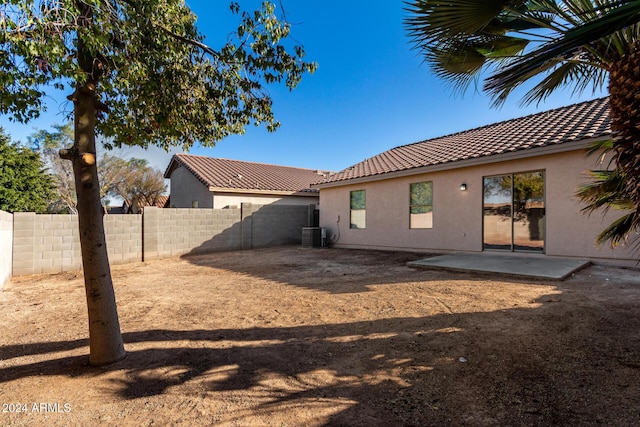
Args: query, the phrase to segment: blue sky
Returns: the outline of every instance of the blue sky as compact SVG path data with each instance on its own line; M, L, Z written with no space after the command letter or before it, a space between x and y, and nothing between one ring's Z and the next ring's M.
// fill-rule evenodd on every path
M292 36L306 48L307 60L318 62L318 70L312 75L305 75L299 86L291 92L283 86L269 86L268 90L274 101L274 112L282 125L276 133L269 133L263 128L250 127L244 135L228 137L212 148L193 147L192 154L309 168L338 171L393 147L448 134L570 104L603 95L587 91L581 97L571 96L570 89L553 95L544 104L522 107L517 92L499 109L491 108L490 99L471 87L463 95L455 94L449 84L433 76L416 51L412 50L402 23L405 14L402 1L384 1L376 2L356 0L346 2L299 0L282 0L289 22L293 23ZM227 0L186 0L198 17L198 25L210 47L219 48L237 23L239 18L229 13ZM47 113L40 119L26 125L17 125L0 116L1 124L15 140L26 141L26 137L38 129L47 129L54 123L61 123L60 106L53 97ZM147 158L155 167L165 170L172 154L158 149L146 151L137 148L123 150L123 155ZM253 0L240 0L241 6L249 11L257 8L260 2Z

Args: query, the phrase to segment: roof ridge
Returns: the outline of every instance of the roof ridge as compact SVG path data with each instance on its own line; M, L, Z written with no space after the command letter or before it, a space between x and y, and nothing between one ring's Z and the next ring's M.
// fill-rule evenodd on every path
M610 109L607 96L589 100L493 123L471 129L393 147L350 166L326 178L322 183L343 181L422 167L448 163L468 159L473 159L534 148L562 144L578 140L603 137L611 133L610 124Z
M497 126L503 124L529 119L533 117L545 114L548 114L562 110L576 107L583 104L594 103L598 101L608 100L608 96L598 98L564 106L529 114L525 116L516 117L484 125L474 128L426 139L402 145L393 147L385 151L390 151L396 149L424 143L435 140L448 138Z
M317 192L310 185L326 177L327 173L319 170L277 165L239 160L212 157L186 153L178 153L173 155L171 162L165 173L165 177L169 177L176 168L183 167L205 186L221 189L238 189L268 191L303 192Z
M186 156L203 158L203 159L227 161L237 163L251 164L265 166L279 167L280 168L295 169L307 171L318 171L318 169L304 168L296 166L292 166L280 165L269 163L250 161L241 160L218 157L214 157L202 155L186 153L176 153L175 156Z

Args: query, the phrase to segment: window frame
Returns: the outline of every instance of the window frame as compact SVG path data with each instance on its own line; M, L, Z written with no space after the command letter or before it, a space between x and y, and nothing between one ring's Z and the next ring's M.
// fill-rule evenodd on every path
M433 229L433 180L423 181L411 183L409 185L409 229ZM428 183L429 188L430 200L431 203L419 203L414 204L413 190L414 186L420 185L424 185ZM420 226L414 225L414 221L412 221L412 216L420 214L421 213L431 213L432 215L430 223L425 224L425 226ZM417 208L427 208L427 212L421 212L414 214L413 210Z
M349 192L350 198L350 229L366 229L366 189L361 189L359 190L353 190ZM362 207L354 207L354 193L363 193L362 202ZM362 215L362 219L356 217L356 222L354 222L354 212L357 215ZM358 225L360 220L362 221L362 226Z

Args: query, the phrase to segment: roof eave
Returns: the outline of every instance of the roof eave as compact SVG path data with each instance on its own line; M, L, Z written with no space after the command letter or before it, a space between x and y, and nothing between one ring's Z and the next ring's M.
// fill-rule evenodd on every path
M176 157L173 155L164 173L164 178L166 179L170 179L173 172L178 166L178 162Z
M599 137L568 142L541 147L537 147L505 153L489 155L476 158L455 161L413 168L373 175L337 181L325 183L312 184L312 187L320 189L344 186L416 175L450 170L495 163L541 156L572 151L583 150L592 142L610 139L611 135L604 135Z
M255 189L239 188L229 188L209 186L209 191L216 193L246 194L270 195L279 196L293 196L314 197L318 197L318 192L316 191L294 191L270 190Z
M179 154L174 154L168 166L164 176L166 179L170 179L172 174L177 168L182 167L186 169L199 181L204 185L208 186L209 184L205 178L188 164L181 159Z

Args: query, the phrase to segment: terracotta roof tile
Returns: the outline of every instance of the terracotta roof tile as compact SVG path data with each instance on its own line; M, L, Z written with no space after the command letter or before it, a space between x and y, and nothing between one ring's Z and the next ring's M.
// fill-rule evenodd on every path
M317 184L328 183L372 176L415 168L489 156L540 147L562 144L574 141L600 137L610 134L610 127L608 98L601 98L494 124L462 132L398 147L391 149L327 177Z
M169 195L162 195L158 197L156 201L155 206L161 208L169 207Z
M183 166L193 173L195 177L207 186L219 188L292 192L316 192L317 190L309 188L311 184L323 179L324 175L329 173L314 170L250 162L185 154L177 154L172 157L164 177L169 178L173 171L179 166Z

